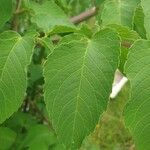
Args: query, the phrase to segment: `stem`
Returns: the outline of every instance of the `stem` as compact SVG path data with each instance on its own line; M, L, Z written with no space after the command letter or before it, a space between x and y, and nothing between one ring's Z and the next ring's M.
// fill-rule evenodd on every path
M70 21L75 24L77 24L86 20L96 15L98 10L96 7L94 7L90 9L84 12L83 12L80 14L71 18Z
M22 0L17 0L16 3L16 12L19 12L21 7Z
M23 0L16 0L16 12L14 15L12 23L12 29L16 31L18 31L19 25L18 13L17 12L21 11L20 10L21 5L22 1Z

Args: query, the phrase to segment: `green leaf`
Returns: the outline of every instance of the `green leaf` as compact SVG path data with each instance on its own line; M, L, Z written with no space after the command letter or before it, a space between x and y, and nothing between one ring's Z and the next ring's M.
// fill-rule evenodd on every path
M0 117L0 123L1 123L7 118L11 116L20 106L23 100L25 94L27 82L26 71L26 66L30 63L30 59L31 57L34 44L33 39L32 39L28 37L22 37L18 34L12 31L8 31L1 34L0 35L0 62L1 60L0 67Z
M23 128L25 130L27 130L34 125L37 124L37 120L35 120L35 118L29 114L28 113L24 113L20 111L19 111L15 113L10 117L10 118L3 123L3 125L8 127L10 128L18 134L23 134L22 132Z
M0 28L3 27L6 22L10 19L12 12L12 0L0 0Z
M73 33L75 34L70 34L65 36L60 40L60 44L65 43L69 43L75 41L80 41L85 39L86 41L87 39L84 35L77 33ZM70 39L71 39L71 40L70 41Z
M45 84L44 88L45 94L45 100L48 112L53 125L55 129L59 139L66 147L66 149L77 149L81 144L83 140L90 132L94 130L95 126L98 122L99 118L106 108L108 99L110 93L115 71L118 66L118 59L120 51L120 40L117 33L109 29L105 29L100 31L93 36L92 40L74 41L68 43L62 44L59 47L55 48L53 53L49 56L44 69Z
M143 10L141 6L142 5L139 5L136 10L135 12L134 21L134 26L136 27L134 27L137 32L142 38L146 39L146 31L144 25L144 15Z
M12 130L8 128L4 127L0 127L0 150L6 150L10 148L15 141L16 137L16 133Z
M125 121L126 125L130 130L133 135L136 145L138 150L149 150L150 146L150 141L149 143L150 137L150 91L149 93L150 85L150 41L142 40L138 40L138 41L134 43L130 50L130 53L129 53L127 62L125 66L125 71L129 80L130 80L131 84L131 89L130 100L126 107L124 114L125 114Z
M47 49L46 51L48 55L51 51L52 53L52 51L54 47L52 40L48 37L43 37L45 38L40 39L41 44Z
M67 0L68 2L68 7L70 11L70 16L74 16L79 14L89 8L92 7L92 1L90 0Z
M87 24L81 24L80 28L77 32L80 34L82 34L88 37L89 38L91 38L93 34L92 30L90 28Z
M124 72L124 65L126 61L128 52L129 52L129 49L130 47L133 43L135 41L138 39L140 39L140 37L137 32L134 31L127 27L119 25L113 24L109 25L106 26L113 29L117 32L118 32L119 35L121 39L121 47L120 62L119 69L123 74Z
M146 36L149 40L150 36L150 32L149 28L150 24L150 12L149 14L150 10L150 6L149 8L150 4L150 1L146 0L141 0L141 4L143 9L144 15L144 24L146 31Z
M95 0L95 2L96 6L100 6L105 0Z
M31 63L28 69L29 74L28 81L28 86L31 87L35 84L34 83L40 80L42 80L43 76L43 74L42 76L43 70L42 65L38 64L35 64Z
M49 146L53 145L54 146L56 144L57 140L53 132L49 130L49 128L47 126L43 125L36 125L32 127L28 130L28 133L24 140L19 148L20 149L27 148L28 146L29 150L48 150Z
M62 10L52 1L47 1L42 4L39 4L34 2L30 2L30 7L33 11L31 22L36 23L38 27L42 29L46 32L58 33L67 32L73 32L75 29L75 27L69 20Z
M120 73L124 73L124 66L126 62L128 53L129 53L129 49L125 47L123 47L121 48L120 61L119 68L118 69L122 72Z
M123 74L124 72L124 65L126 61L127 57L127 55L129 51L130 46L134 43L133 42L140 38L140 37L137 32L136 32L132 30L127 27L119 25L114 24L110 25L107 26L115 30L116 30L116 33L117 31L121 39L121 43L122 49L121 47L120 62L119 69Z
M106 0L104 4L104 10L103 8L101 19L102 17L102 23L104 26L110 24L115 24L127 26L130 28L134 27L133 26L133 19L135 10L140 1L141 0Z
M124 42L129 42L127 43L131 44L136 40L140 38L140 37L136 31L132 30L129 28L124 26L113 24L107 26L109 27L116 30L118 33L123 43Z

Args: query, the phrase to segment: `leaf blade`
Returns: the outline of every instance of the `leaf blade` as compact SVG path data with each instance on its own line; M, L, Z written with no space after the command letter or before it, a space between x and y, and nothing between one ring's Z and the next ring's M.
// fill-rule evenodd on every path
M150 73L149 69L150 65L150 58L149 60L150 54L150 41L144 40L137 40L139 41L135 42L131 48L129 53L127 62L125 66L125 71L131 83L131 92L129 101L125 109L124 114L125 118L125 122L127 126L130 130L133 135L136 145L139 150L148 150L150 146L149 141L150 129L149 125L150 121L149 108L150 108L149 93L150 80L149 77Z
M49 32L53 34L55 33L70 32L74 31L75 29L75 27L69 20L62 10L52 1L47 1L42 4L41 5L37 3L31 1L29 6L33 11L34 12L32 17L31 20L32 22L37 24L38 27L42 29L47 33ZM65 31L62 31L63 30Z
M144 25L146 32L146 36L149 40L150 36L149 28L150 22L149 21L150 17L149 13L150 9L149 8L150 2L145 0L141 0L141 4L143 9L144 15Z
M14 144L12 143L14 143L17 136L17 134L12 130L6 127L0 127L0 141L1 149L5 149L3 150L8 149Z
M0 11L1 9L0 16L0 28L3 27L6 22L10 19L12 12L12 1L8 0L1 0L0 3Z
M104 8L102 12L102 22L104 26L110 24L115 24L122 25L126 26L130 28L133 28L133 19L135 10L137 6L140 2L140 0L133 0L135 1L125 0L126 1L122 0L106 0L104 3Z
M111 91L111 85L113 81L113 76L118 64L119 51L120 45L120 41L117 34L113 31L109 29L105 29L96 34L91 41L75 41L68 43L63 44L59 47L55 49L53 53L49 57L44 69L45 83L44 87L45 91L45 100L46 104L50 117L58 135L59 139L65 144L67 148L75 149L79 147L81 143L85 136L89 134L94 128L99 119L99 115L104 111L107 105L107 100ZM105 65L105 67L102 66Z
M0 57L1 61L0 68L0 103L1 107L0 112L1 113L0 118L0 123L2 123L5 119L9 117L18 109L22 102L25 94L27 82L26 72L26 68L30 61L34 44L33 39L26 37L22 38L20 35L15 32L11 31L6 31L0 35Z

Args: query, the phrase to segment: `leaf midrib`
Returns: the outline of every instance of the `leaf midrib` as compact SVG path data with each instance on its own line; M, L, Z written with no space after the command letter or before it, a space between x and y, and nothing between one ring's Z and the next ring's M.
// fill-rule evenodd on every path
M75 109L76 107L75 112L73 124L73 125L72 140L74 139L75 125L75 123L78 111L78 106L80 95L81 88L82 82L83 72L85 67L85 63L87 54L90 41L89 39L87 42L88 43L83 57L83 61L81 69L80 78L79 84L79 88L77 93L76 104ZM71 141L73 142L75 141L73 141Z

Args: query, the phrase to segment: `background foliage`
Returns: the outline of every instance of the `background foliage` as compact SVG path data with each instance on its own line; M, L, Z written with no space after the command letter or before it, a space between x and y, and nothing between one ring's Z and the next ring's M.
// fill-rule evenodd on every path
M149 150L150 121L149 108L150 110L149 92L150 82L149 78L150 72L149 68L150 62L150 43L149 39L150 33L149 27L150 23L150 2L146 0L0 0L0 125L0 150L67 150L71 149L90 150ZM115 99L109 99L115 72L118 68L123 75L128 77L129 81Z

